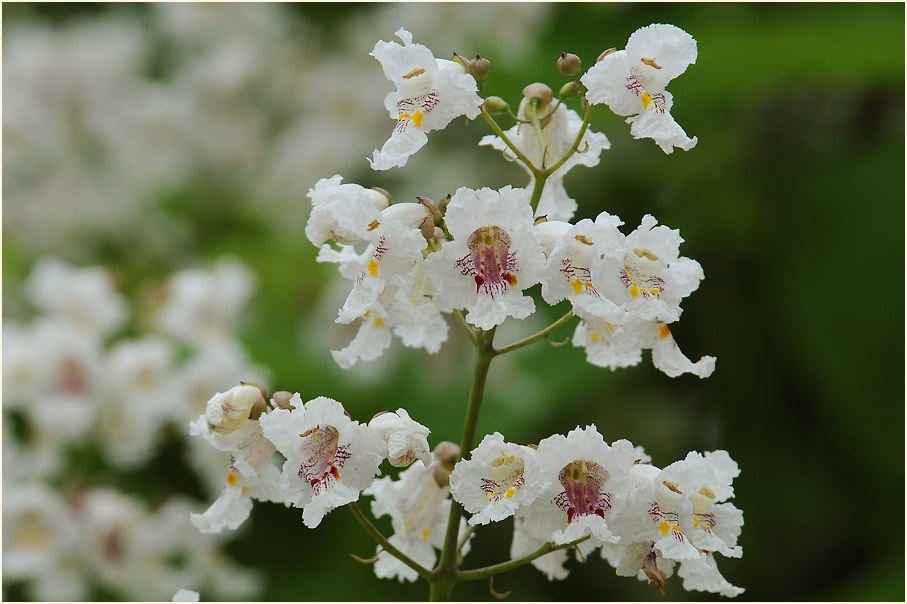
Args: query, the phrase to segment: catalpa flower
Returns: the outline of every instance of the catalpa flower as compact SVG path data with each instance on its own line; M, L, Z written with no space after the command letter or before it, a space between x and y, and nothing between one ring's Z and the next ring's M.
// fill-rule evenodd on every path
M305 230L306 236L313 245L320 246L330 239L342 244L352 244L361 239L362 233L372 221L380 218L380 211L388 207L389 201L384 194L372 189L368 189L353 183L342 184L342 176L336 175L331 178L322 178L307 192L313 206Z
M498 191L485 188L476 191L463 187L453 195L446 211L445 221L454 240L444 244L440 252L431 253L423 263L424 270L439 290L434 299L444 311L465 307L469 312L465 320L482 329L489 329L501 323L509 316L519 319L529 316L535 309L533 300L521 292L539 282L546 259L540 243L540 235L533 226L533 218L526 191L507 186Z
M730 583L723 577L718 569L715 557L710 553L706 553L700 558L682 562L677 574L682 578L684 588L690 591L702 591L719 594L730 598L742 594L745 590Z
M425 568L433 568L437 558L435 550L443 547L451 503L449 486L440 486L435 479L436 462L427 466L420 460L416 460L412 465L401 473L396 481L386 477L376 480L364 493L374 496L372 511L375 517L390 515L394 532L388 540L405 554ZM418 574L395 557L388 554L378 546L378 560L373 564L377 578L397 578L401 581L416 581ZM466 529L465 521L460 518L460 534ZM463 553L468 552L469 542L464 545Z
M695 63L697 52L696 41L687 33L673 25L653 24L638 30L631 35L624 50L610 53L592 67L580 80L587 87L586 99L593 104L605 103L618 115L627 116L634 138L651 138L667 153L672 153L674 146L687 151L696 145L697 137L690 139L670 114L673 96L664 89L669 81L683 73L689 64Z
M637 365L641 360L642 349L651 349L653 365L658 369L670 377L676 377L685 373L691 373L701 378L709 377L714 370L716 359L711 356L704 356L694 363L684 355L675 341L668 325L664 322L635 319L621 325L611 323L602 318L584 319L576 328L573 339L573 345L585 348L587 361L594 365L613 369Z
M640 226L624 239L623 244L592 267L592 277L598 291L623 309L628 319L656 320L669 323L677 320L681 315L680 301L698 288L700 281L705 277L699 262L679 255L679 247L682 240L678 231L662 225L656 226L657 220L650 215L644 215Z
M542 476L542 471L535 457L535 452L530 447L505 442L501 434L496 432L485 437L477 448L473 451L469 460L459 460L450 476L451 495L468 511L473 514L469 521L470 525L485 524L491 521L500 521L512 515L519 507L528 505L548 487L548 483Z
M575 428L565 436L557 434L540 441L536 457L544 467L544 475L552 485L525 510L526 528L539 540L566 543L589 534L600 543L617 541L607 522L615 495L633 485L629 470L638 458L638 450L626 440L617 441L609 446L592 424L584 429Z
M435 59L431 51L423 45L413 43L411 33L401 28L394 33L403 41L403 46L393 42L379 41L370 54L381 62L385 75L397 86L397 90L388 94L384 101L391 117L398 122L391 136L380 151L376 149L370 162L372 168L378 170L404 166L408 158L427 143L426 132L445 128L457 116L464 115L470 119L478 117L483 100L477 95L477 86L473 77L467 74L462 65L444 59Z
M538 137L532 124L519 123L505 133L510 141L539 168L552 166L560 160L572 146L582 126L582 117L561 103L541 125L542 139ZM577 208L577 202L568 196L563 183L564 176L573 166L582 165L591 167L598 164L601 151L611 147L606 135L586 130L577 151L556 171L547 178L536 212L537 216L547 216L549 220L570 220ZM488 145L503 152L511 159L517 158L501 138L495 135L486 135L480 141L479 145ZM529 98L523 98L518 113L520 118L528 121ZM530 182L526 190L531 191L534 185L534 177L526 166L519 164L530 173Z
M583 219L574 226L570 225L556 241L549 255L542 284L542 297L553 306L565 298L570 300L575 314L584 318L606 318L614 322L620 322L625 312L613 302L601 294L593 279L593 267L607 257L615 254L624 238L617 227L624 223L618 218L603 212L595 220Z
M387 443L388 449L387 458L391 465L398 467L405 467L411 464L417 458L429 463L431 458L427 439L430 429L411 419L407 411L401 408L394 412L388 411L375 415L368 425Z
M372 483L386 451L386 443L368 426L350 419L339 402L326 397L319 397L303 404L297 393L291 400L294 410L275 409L259 419L264 434L286 458L279 480L278 486L287 492L288 498L295 506L303 509L303 521L308 528L316 528L326 514L335 508L357 500L361 491Z

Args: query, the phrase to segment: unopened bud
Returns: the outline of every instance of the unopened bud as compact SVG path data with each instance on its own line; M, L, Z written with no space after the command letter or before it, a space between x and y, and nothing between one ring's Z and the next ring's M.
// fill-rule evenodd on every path
M276 406L281 409L293 410L295 407L291 402L293 394L287 391L278 391L273 393L272 398L273 401Z
M582 84L578 81L572 81L565 84L559 91L559 99L564 100L573 98L577 96L582 92L583 88Z
M434 225L434 221L431 213L427 207L420 203L399 203L386 208L382 213L385 218L395 220L401 221L410 228L418 228L426 238L430 238L433 232Z
M602 52L597 59L596 62L598 62L602 60L607 56L615 52L617 52L617 48L616 47L612 47Z
M228 434L237 430L254 412L256 420L267 408L267 398L262 387L256 384L243 383L240 385L232 388L226 392L215 394L208 402L206 408L206 417L210 429L223 434Z
M489 114L494 115L501 114L507 112L509 108L508 103L502 98L495 96L490 96L485 99L484 104L485 108Z
M491 68L491 63L488 59L484 58L477 54L476 57L468 62L468 71L474 78L478 82L483 82L489 75Z
M469 60L455 52L454 51L451 61L455 62L463 66L464 72L468 72L468 68Z
M374 192L369 194L370 199L377 209L382 210L388 207L392 202L392 198L388 191L382 188L373 186L369 191ZM377 197L373 193L376 193L380 194L381 198Z
M574 77L582 73L581 59L577 55L569 53L562 52L557 61L557 68L564 76Z
M539 99L538 105L541 107L545 106L553 100L553 93L549 86L542 83L536 82L525 87L522 92L525 97L531 101L534 98Z
M438 207L437 203L429 198L422 196L417 197L418 202L426 207L430 212L434 220L434 224L439 223L443 218Z
M452 195L448 194L438 202L438 206L440 213L444 216L446 215L446 211Z
M432 453L432 466L434 470L433 476L435 481L439 487L444 487L449 485L449 476L460 456L460 447L452 442L444 441L436 445Z
M445 235L443 230L439 227L436 226L434 230L433 237L438 241L442 241L445 239Z

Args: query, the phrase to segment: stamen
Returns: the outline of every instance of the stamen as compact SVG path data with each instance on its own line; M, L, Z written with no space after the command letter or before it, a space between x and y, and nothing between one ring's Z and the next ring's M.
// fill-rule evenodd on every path
M645 64L659 70L663 68L655 62L655 59L645 58L641 58L640 61Z
M413 70L406 74L401 77L404 79L410 79L419 75L425 73L425 69L421 68L414 68Z

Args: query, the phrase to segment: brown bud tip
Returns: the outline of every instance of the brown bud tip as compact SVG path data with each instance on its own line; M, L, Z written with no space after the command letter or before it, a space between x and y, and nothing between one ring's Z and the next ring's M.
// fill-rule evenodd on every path
M568 77L574 77L579 75L582 71L581 59L577 55L569 53L562 52L557 61L557 68L559 72Z
M539 106L545 106L553 100L553 93L549 86L542 83L537 82L527 85L522 91L524 96L529 99L537 98Z
M477 54L475 59L469 60L467 67L468 71L474 78L478 82L483 82L489 75L491 68L491 63L488 59L484 58Z

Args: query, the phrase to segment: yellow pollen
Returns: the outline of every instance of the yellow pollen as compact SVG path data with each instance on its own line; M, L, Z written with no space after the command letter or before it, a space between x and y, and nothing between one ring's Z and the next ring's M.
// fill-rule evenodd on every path
M639 293L639 289L635 284L631 287L630 292L630 294L632 298L634 298L638 297Z
M515 489L511 488L506 491L505 496L506 498L510 498L514 497L515 493Z
M597 332L593 332L592 337L593 344L594 343L598 343L600 340L601 339L599 334Z
M421 110L417 110L412 116L413 123L416 127L421 128L422 119L424 115Z
M228 475L227 479L227 483L232 486L236 485L238 481L238 477L232 472L231 471Z
M578 293L582 291L583 287L583 286L582 282L578 279L577 279L572 282L574 293Z
M663 536L667 535L670 531L670 526L668 522L663 520L658 525L661 533Z
M374 325L377 327L383 327L384 325L384 321L383 319L379 317L374 319Z
M644 107L644 109L647 109L650 104L652 103L652 99L650 95L648 93L644 93L641 95L641 99L643 103Z
M671 333L669 328L666 324L662 324L659 328L659 338L663 339L667 338L670 334Z
M373 257L369 263L367 267L367 271L373 276L376 276L378 271L378 265L375 261Z
M247 496L248 494L248 488L244 486L243 488L242 486L242 494L243 496Z
M418 68L415 68L410 72L402 76L403 79L409 79L422 74L425 73L425 69L416 67Z
M430 530L429 528L424 528L420 533L422 536L423 540L427 542L431 531Z

